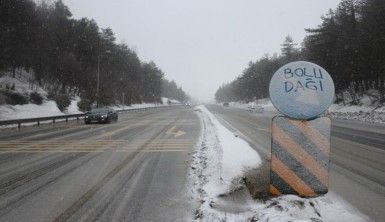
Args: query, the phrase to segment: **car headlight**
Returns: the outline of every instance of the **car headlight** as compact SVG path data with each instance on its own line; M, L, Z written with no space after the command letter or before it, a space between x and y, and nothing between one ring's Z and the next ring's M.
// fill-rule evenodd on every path
M101 118L107 118L107 115L101 115Z

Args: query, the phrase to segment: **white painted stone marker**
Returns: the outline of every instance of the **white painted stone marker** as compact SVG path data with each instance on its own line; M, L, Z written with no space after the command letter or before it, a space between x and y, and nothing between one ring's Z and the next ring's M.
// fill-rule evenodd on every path
M298 119L307 120L315 118L327 110L329 106L333 103L335 90L333 81L327 71L318 65L310 62L302 61L297 61L286 64L276 71L270 82L269 90L270 98L274 106L283 114L291 118Z

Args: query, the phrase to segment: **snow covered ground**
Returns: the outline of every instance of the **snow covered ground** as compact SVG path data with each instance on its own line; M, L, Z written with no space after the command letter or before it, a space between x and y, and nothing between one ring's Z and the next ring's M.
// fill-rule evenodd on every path
M361 97L358 101L358 105L349 105L353 100L348 92L344 92L345 104L347 105L343 105L342 103L337 104L333 104L329 109L329 114L332 118L347 119L357 120L361 121L370 122L385 123L385 106L379 106L379 100L380 96L378 90L367 90Z
M83 113L79 110L78 103L79 101L80 103L81 98L77 96L72 100L71 101L71 102L69 106L68 105L66 112L65 110L65 114L76 114Z
M18 119L29 118L42 117L62 115L69 114L76 114L83 113L79 109L77 104L80 100L79 96L74 98L71 102L68 108L63 112L60 111L57 106L55 101L50 100L46 101L41 105L32 104L18 105L0 105L0 120ZM144 103L140 104L133 104L130 106L125 106L124 108L125 110L132 109L144 108L153 107L164 106L168 106L167 102L163 104L153 103ZM124 106L110 106L115 110L122 110ZM175 100L173 104L176 104Z
M360 101L360 105L350 105L336 104L332 104L329 108L326 114L332 118L345 119L362 121L366 122L370 122L385 123L385 106L379 108L378 105L371 105L370 100L366 95ZM249 109L249 107L253 107L260 106L264 108L264 111L271 112L278 112L273 105L269 99L262 99L255 102L246 103L238 102L231 102L230 106L239 108L244 109Z
M0 77L0 88L5 89L8 87L13 87L14 85L14 90L19 93L28 95L32 92L36 92L44 97L44 101L42 105L30 104L32 103L21 105L0 105L0 120L18 119L29 118L42 117L62 115L69 114L77 114L82 113L79 109L77 104L81 99L77 96L72 100L68 108L63 112L60 111L57 106L55 101L49 100L48 101L46 97L48 93L43 89L36 84L32 83L33 76L29 73L24 70L18 70L15 78L10 77L9 74L5 74L4 76ZM144 108L150 107L163 106L168 105L168 101L170 100L171 104L180 104L180 102L178 101L162 97L163 104L151 103L133 104L130 106L125 106L124 109L131 109ZM112 106L113 109L118 110L123 109L123 106Z
M202 143L205 149L199 149L197 154L201 156L204 155L208 156L213 161L208 161L207 164L210 165L211 174L212 178L209 183L205 184L206 192L209 192L209 196L215 196L227 193L233 189L237 189L242 178L243 173L247 171L258 167L261 163L261 159L257 152L252 149L247 142L237 137L220 123L203 105L194 108L199 110L203 126L203 133L201 136Z
M61 112L58 108L55 101L49 100L46 97L48 93L43 89L36 84L33 83L33 75L30 73L22 69L17 69L15 78L11 78L9 73L3 73L3 75L0 79L0 89L6 89L6 87L10 87L14 86L14 91L19 93L28 95L32 92L36 92L44 97L44 101L42 105L30 104L32 103L21 105L0 105L0 120L31 118L43 117L70 114L77 114L82 113L77 105L81 98L77 96L73 99L72 99L70 104L64 112ZM124 109L132 109L152 107L163 106L167 106L170 100L171 105L180 104L180 101L174 100L168 98L162 97L163 104L157 103L151 103L133 104L130 106L125 106ZM118 106L112 106L110 107L116 110L122 110L123 106L116 105Z
M257 107L259 106L264 108L264 111L273 112L277 111L271 102L270 99L266 98L264 99L260 99L256 101L247 103L237 102L232 102L231 101L230 106L239 108L244 109L249 109L249 107Z
M302 198L292 195L286 195L265 200L256 200L252 199L242 181L245 174L250 169L259 167L261 163L259 155L244 141L232 133L219 122L214 115L209 112L204 106L199 106L194 108L198 113L201 120L202 129L200 138L193 154L193 159L190 172L191 196L199 205L195 212L195 221L296 221L311 221L315 222L324 221L346 221L355 222L368 221L369 218L361 214L355 209L335 194L330 192L325 196L314 198Z
M381 107L379 108L375 106L365 105L355 105L345 106L341 104L334 104L329 108L328 112L328 116L329 115L333 118L344 119L357 120L366 122L370 122L385 123L385 107Z
M53 101L48 101L40 105L33 104L17 105L11 106L13 105L4 105L0 106L0 120L16 119L31 118L47 116L64 115L58 108L55 102Z
M81 98L77 97L72 100L69 106L66 111L62 112L59 109L55 101L49 100L45 101L42 105L31 104L17 105L0 105L0 120L18 119L42 117L53 116L70 114L74 114L83 113L78 109L77 103Z
M171 105L174 105L181 104L179 101L170 99L163 97L162 96L162 100L163 104L159 103L147 103L135 104L131 104L131 106L124 106L124 110L132 109L145 108L152 107L167 106L169 105L168 102L169 99L171 101ZM123 106L119 105L115 106L109 106L113 109L116 110L123 110Z
M0 88L1 88L5 89L7 85L10 87L14 85L15 87L15 91L16 91L23 94L28 94L32 92L38 92L40 95L45 96L47 95L47 92L35 84L29 83L28 77L29 78L33 78L27 73L23 73L23 74L18 77L20 78L13 78L8 76L4 76L0 77Z

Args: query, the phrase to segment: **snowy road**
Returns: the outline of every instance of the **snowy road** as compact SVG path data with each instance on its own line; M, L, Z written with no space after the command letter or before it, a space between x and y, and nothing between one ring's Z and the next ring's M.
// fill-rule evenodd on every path
M376 221L385 221L385 213L384 209L385 203L385 126L378 124L369 124L360 122L343 120L332 120L332 127L331 156L332 163L331 168L330 189L341 196L351 204L364 213ZM207 106L210 111L215 114L223 124L242 137L266 159L269 159L270 145L271 135L270 128L271 118L276 114L267 112L262 114L251 114L245 110L234 108L224 108L220 106Z
M200 121L193 109L173 108L120 115L119 122L105 125L85 125L80 122L60 123L54 126L28 127L20 131L2 130L0 136L0 221L183 221L192 220L197 203L190 199L188 183L190 153L200 138ZM347 121L334 121L332 131L332 153L331 190L338 194L357 208L377 221L384 221L385 189L384 190L385 176L384 126ZM251 114L244 110L214 106L207 106L223 125L246 140L265 160L269 158L271 113L261 114Z
M0 221L156 221L180 221L192 215L189 199L186 195L185 185L188 166L188 155L197 140L200 128L198 118L191 109L179 108L168 109L121 115L118 122L106 125L86 125L74 122L68 124L62 123L55 126L30 127L23 129L19 132L6 130L1 132L0 139Z

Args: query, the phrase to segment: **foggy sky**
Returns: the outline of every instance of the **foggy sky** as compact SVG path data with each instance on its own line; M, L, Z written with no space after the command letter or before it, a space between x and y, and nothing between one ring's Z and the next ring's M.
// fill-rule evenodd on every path
M298 44L302 41L305 35L304 28L314 28L321 23L320 17L328 12L330 8L334 9L340 0L240 0L236 1L218 0L88 0L64 0L63 2L69 7L75 18L87 17L95 19L101 28L111 27L116 35L118 42L123 42L136 51L141 59L148 61L152 60L164 71L166 78L175 80L188 93L193 97L203 101L213 100L215 91L222 83L229 82L242 73L250 60L254 61L267 53L271 54L280 52L280 45L289 33Z

